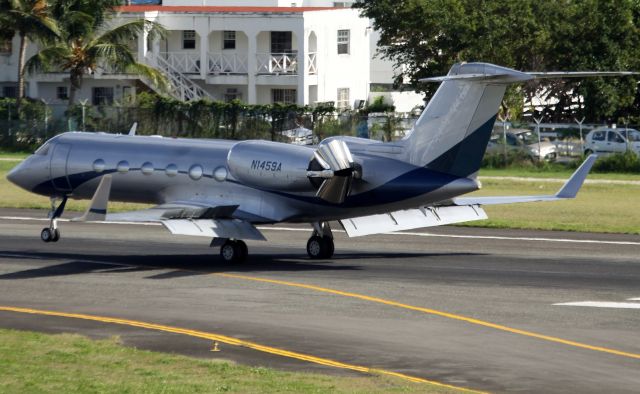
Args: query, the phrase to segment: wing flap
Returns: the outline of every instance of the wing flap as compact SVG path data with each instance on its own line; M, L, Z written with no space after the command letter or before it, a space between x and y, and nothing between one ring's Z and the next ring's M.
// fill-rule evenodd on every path
M257 240L266 241L266 239L260 231L255 228L251 223L244 221L233 219L170 219L160 221L173 235L202 236L212 238L230 238L248 240Z
M482 220L487 218L485 211L477 205L470 205L466 206L454 206L432 207L397 211L384 214L380 214L348 219L340 220L342 226L350 237L354 237L382 233L409 230L417 228L438 226L475 220Z

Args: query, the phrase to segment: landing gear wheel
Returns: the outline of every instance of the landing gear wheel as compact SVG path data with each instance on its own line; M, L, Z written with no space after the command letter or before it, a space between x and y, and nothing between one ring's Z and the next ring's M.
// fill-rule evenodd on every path
M43 242L47 243L52 242L55 236L53 231L49 228L43 228L41 232L41 238Z
M324 235L323 240L324 241L326 248L326 252L323 258L330 258L333 256L335 249L333 238Z
M311 259L319 259L328 258L332 256L334 247L333 246L333 241L328 237L322 237L315 235L308 240L307 245L307 253Z
M51 242L58 242L60 238L60 231L58 229L54 229L53 232L53 239L52 237Z
M243 262L247 259L248 255L248 248L245 242L241 240L236 240L236 245L240 253L239 253L237 262Z
M221 246L220 251L220 255L225 262L234 263L241 262L245 260L248 254L248 249L246 245L243 241L234 241L228 240Z

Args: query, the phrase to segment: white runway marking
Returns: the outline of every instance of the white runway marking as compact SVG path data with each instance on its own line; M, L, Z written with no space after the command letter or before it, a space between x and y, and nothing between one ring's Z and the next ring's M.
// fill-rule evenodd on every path
M640 246L640 242L628 241L613 241L586 239L553 238L533 237L492 236L468 235L440 234L421 232L393 232L391 233L381 233L385 235L402 236L433 237L446 238L471 239L504 240L539 242L574 243L593 244L623 245ZM272 227L260 226L256 229L266 231L282 231L305 232L310 232L312 228L280 227ZM86 222L84 223L141 225L148 226L162 226L162 223L146 222L130 222L120 221L118 222ZM17 216L0 216L0 220L38 221L50 221L46 218L21 217ZM336 233L344 233L344 230L331 230ZM57 219L61 222L69 222L69 219Z
M577 306L586 307L605 308L628 309L640 309L640 303L618 302L611 302L589 301L584 301L580 302L576 302L558 303L552 305L559 306Z

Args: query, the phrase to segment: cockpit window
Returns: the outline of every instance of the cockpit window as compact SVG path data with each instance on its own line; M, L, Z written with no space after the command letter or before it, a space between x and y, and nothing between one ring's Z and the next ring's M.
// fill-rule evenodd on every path
M48 153L50 146L50 144L49 143L45 143L37 149L34 153L36 155L46 156Z

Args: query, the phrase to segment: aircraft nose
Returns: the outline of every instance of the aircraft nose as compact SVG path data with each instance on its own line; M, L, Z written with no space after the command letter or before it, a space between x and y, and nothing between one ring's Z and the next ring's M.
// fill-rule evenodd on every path
M26 159L12 169L7 175L7 179L14 184L26 190L30 190L32 181L29 179L27 165L25 164L28 159Z

